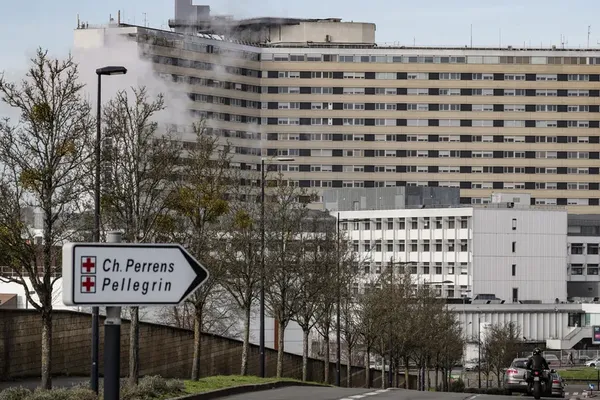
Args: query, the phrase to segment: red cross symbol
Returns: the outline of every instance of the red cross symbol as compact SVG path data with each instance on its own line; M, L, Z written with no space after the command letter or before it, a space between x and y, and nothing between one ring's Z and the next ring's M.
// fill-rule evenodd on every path
M96 257L94 256L82 256L81 259L81 273L84 274L95 274L96 272Z
M81 293L94 293L96 292L95 281L95 277L93 276L82 276L81 279Z

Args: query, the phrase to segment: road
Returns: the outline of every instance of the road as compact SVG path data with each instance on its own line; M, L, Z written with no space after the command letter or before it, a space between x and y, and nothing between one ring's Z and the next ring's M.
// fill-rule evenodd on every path
M362 399L377 400L435 400L439 399L458 400L463 400L468 399L473 396L472 394L458 393L447 393L423 392L399 389L384 390L378 389L357 389L335 388L305 387L291 387L251 393L221 398L223 400L303 400L307 399L316 400L358 400Z
M222 400L303 400L307 399L316 400L406 400L507 400L517 397L517 395L510 397L503 395L486 395L480 394L458 393L422 392L402 389L390 389L386 390L376 389L357 389L335 388L307 387L291 387L244 394L222 398ZM574 400L586 398L582 394L585 389L585 386L573 385L568 387L568 392L564 399L572 399Z

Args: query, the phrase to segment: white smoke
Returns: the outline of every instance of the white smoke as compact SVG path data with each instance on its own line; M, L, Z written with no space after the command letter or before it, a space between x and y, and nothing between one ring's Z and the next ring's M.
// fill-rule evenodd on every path
M189 126L196 121L188 112L192 103L184 90L185 85L172 82L158 76L151 60L142 58L137 42L123 35L123 29L118 28L96 29L96 35L101 35L99 40L91 36L87 42L81 40L77 41L73 50L73 57L79 65L80 79L86 85L84 90L89 101L93 104L95 109L97 94L98 77L95 69L107 66L122 66L128 69L126 75L101 76L101 103L106 104L119 90L127 90L131 95L131 87L146 87L151 100L159 94L164 94L165 110L155 115L153 119L162 124L173 124ZM89 33L82 30L84 34Z

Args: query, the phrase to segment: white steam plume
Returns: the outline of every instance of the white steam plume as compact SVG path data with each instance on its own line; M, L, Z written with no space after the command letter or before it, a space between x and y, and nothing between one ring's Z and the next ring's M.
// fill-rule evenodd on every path
M75 47L73 51L73 57L79 65L80 77L82 82L86 84L85 91L88 98L95 108L97 96L97 80L96 69L106 66L124 66L127 70L127 75L102 76L101 86L102 102L104 104L116 95L117 91L124 90L130 91L131 87L145 86L151 99L160 93L164 95L166 109L155 115L154 120L162 124L190 125L196 121L189 112L192 102L184 91L185 85L168 81L156 75L152 61L142 58L138 47L138 43L122 34L123 30L118 28L108 28L103 31L104 37L103 44L89 47L85 46Z

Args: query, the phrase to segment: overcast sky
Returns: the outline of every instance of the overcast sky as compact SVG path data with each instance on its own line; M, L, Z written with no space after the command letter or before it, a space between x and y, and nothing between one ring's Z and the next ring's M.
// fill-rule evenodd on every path
M397 42L404 45L467 45L470 40L470 26L473 25L473 45L479 45L509 45L561 45L561 34L570 47L587 46L588 25L591 25L590 45L596 47L600 37L600 22L594 23L600 13L600 0L421 0L417 1L361 0L305 0L288 2L279 0L212 0L204 2L196 1L193 4L210 4L213 13L230 14L239 17L274 16L299 17L339 17L345 20L373 22L377 24L377 42ZM143 24L144 18L151 27L166 28L167 19L173 16L173 0L33 0L7 1L2 10L3 22L0 26L0 48L2 52L0 70L20 69L37 46L41 46L58 55L67 52L72 44L72 31L76 26L76 15L91 25L106 23L112 13L114 18L120 8L124 22Z

